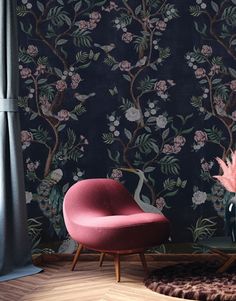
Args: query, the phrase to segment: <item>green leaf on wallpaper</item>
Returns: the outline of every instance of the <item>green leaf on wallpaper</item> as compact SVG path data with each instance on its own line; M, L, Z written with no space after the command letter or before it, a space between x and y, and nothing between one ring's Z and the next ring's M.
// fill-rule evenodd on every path
M112 144L114 141L114 137L112 133L103 133L102 137L105 144Z
M233 78L236 78L236 70L230 67L229 66L228 70L230 74Z
M206 36L208 35L206 35L207 25L204 23L201 30L197 22L194 21L194 24L195 28L197 31L198 32L203 35Z
M36 113L32 113L30 117L30 120L35 120L33 119L37 118L38 114Z
M221 79L217 78L213 80L212 83L214 85L218 84L223 80Z
M16 9L17 16L18 16L22 17L26 15L29 11L25 5L20 5L22 6L17 6Z
M167 179L163 182L163 186L165 190L173 190L176 185L176 181L172 179L169 178Z
M190 6L189 11L192 16L197 17L201 14L201 7L197 5L195 6Z
M62 71L58 68L56 67L54 67L54 70L55 72L58 76L59 77L61 78L63 75Z
M190 102L192 106L197 108L202 107L202 97L201 96L197 97L196 96L192 96L191 101Z
M172 156L166 156L162 158L158 161L158 163L161 168L161 172L165 174L172 174L177 175L179 174L179 170L180 168L178 163L178 159Z
M215 96L218 96L222 98L223 100L227 100L229 95L229 89L226 85L220 84L217 87L216 85L215 92Z
M168 197L176 195L178 193L178 189L173 191L172 191L164 194L163 197Z
M117 150L114 155L113 153L112 155L112 152L108 149L107 148L108 155L111 160L119 164L120 162L119 163L120 154Z
M212 1L211 0L211 5L214 11L217 13L219 12L219 6L216 2Z
M23 32L31 36L32 36L32 26L30 23L28 29L26 29L24 24L22 24L24 23L20 21L20 27Z
M19 61L25 63L25 64L29 63L34 62L34 60L31 56L27 54L25 49L23 48L19 48Z
M74 11L77 12L79 11L82 5L82 1L80 1L76 3L74 7Z
M56 42L56 46L62 45L67 43L69 41L65 39L60 39Z
M30 129L33 134L35 140L36 140L42 143L45 143L51 140L51 137L50 139L49 134L47 130L45 130L40 126L39 125L37 129Z
M135 15L139 15L141 11L142 7L141 4L139 5L135 8Z
M66 124L62 124L59 126L58 127L57 129L59 133L61 131L66 127Z
M100 6L104 5L107 1L108 0L103 0L101 1L95 1L94 6Z
M65 3L61 0L57 0L58 3L63 6L64 4Z
M157 154L159 154L160 150L157 144L153 142L151 143L153 151Z
M72 113L70 113L70 117L74 120L78 120L78 118L76 114Z
M92 37L91 39L90 32L86 30L77 29L72 33L73 41L74 45L78 47L91 47Z
M67 131L67 141L64 145L64 147L69 149L73 147L75 143L76 139L76 137L75 133L72 129L68 128Z
M130 76L126 74L122 74L123 78L130 82L131 82L131 77ZM113 68L112 67L112 69L113 69Z
M231 0L233 4L235 4L236 6L236 0Z
M38 84L43 84L47 82L47 79L43 78L45 79L40 79L38 80Z
M211 129L205 129L205 131L207 134L208 139L212 142L215 143L219 144L219 143L226 138L223 137L223 133L222 130L217 129L214 125Z
M125 134L129 141L130 140L132 139L132 134L129 130L125 128L124 131Z
M85 63L88 58L88 53L83 51L79 51L78 53L77 51L76 57L76 61L78 62Z
M162 139L165 140L168 136L170 131L168 127L167 129L165 129L162 133Z
M135 146L138 147L141 153L147 153L147 154L151 152L152 148L152 143L155 143L155 140L149 137L152 135L148 134L142 134L138 136L135 142Z
M208 82L206 79L203 79L199 81L200 84L204 84Z
M221 19L226 21L227 24L231 26L236 26L236 6L230 6L225 8L222 14Z
M31 79L27 79L29 80L25 80L25 84L29 84L33 83L33 80Z
M156 168L157 167L149 166L147 167L143 170L145 173L149 173L155 170Z
M44 11L44 5L39 1L37 1L37 6L39 10L43 13Z

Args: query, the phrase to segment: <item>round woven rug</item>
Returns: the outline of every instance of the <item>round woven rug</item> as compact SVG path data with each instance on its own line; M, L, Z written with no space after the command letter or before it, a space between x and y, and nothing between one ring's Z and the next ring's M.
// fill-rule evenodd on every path
M158 293L171 296L185 299L205 301L236 301L236 271L231 270L230 272L221 273L216 273L217 267L215 264L209 263L189 263L187 264L180 264L159 269L153 271L144 281L146 287Z

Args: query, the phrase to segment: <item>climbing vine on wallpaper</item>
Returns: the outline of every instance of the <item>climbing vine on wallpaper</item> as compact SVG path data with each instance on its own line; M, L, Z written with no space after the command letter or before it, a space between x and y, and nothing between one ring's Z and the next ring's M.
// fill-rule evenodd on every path
M20 93L19 102L22 125L21 137L25 168L26 196L29 215L29 226L33 249L38 251L38 243L57 241L55 251L73 252L76 246L67 235L62 214L63 197L68 188L75 182L88 177L110 177L122 182L134 194L134 198L145 211L161 212L169 217L173 226L172 240L194 241L215 234L222 225L224 214L225 192L223 187L213 179L212 175L220 173L214 157L219 156L225 159L235 147L236 115L236 60L236 0L217 1L187 0L145 0L139 1L125 0L119 1L95 0L18 0Z
M111 23L116 29L120 42L128 50L123 52L123 56L118 58L113 53L113 48L106 52L104 63L110 67L111 72L116 72L117 76L123 78L123 84L129 92L129 96L123 95L118 109L107 116L107 122L108 132L103 134L104 143L108 144L108 154L114 165L113 173L110 175L114 178L120 178L124 175L122 166L126 166L126 171L135 172L140 179L145 178L141 185L145 186L146 192L136 198L161 209L168 207L165 198L175 196L181 187L185 188L186 180L180 178L180 164L177 155L184 146L186 141L185 135L191 132L193 128L185 126L192 114L185 116L179 115L174 117L169 114L165 107L166 103L171 102L171 90L175 83L172 79L161 78L158 74L159 68L168 63L168 59L172 54L171 46L165 43L165 32L169 24L179 18L179 13L175 5L164 1L145 1L131 5L127 0L106 9L107 13L111 14L111 10L116 10L112 15ZM157 173L164 175L163 183L157 182ZM111 96L119 95L119 88L115 87L116 92L112 91ZM127 58L128 51L132 51L131 59ZM144 188L137 185L136 192Z
M236 102L236 65L229 65L224 54L222 57L222 48L235 63L236 55L236 35L234 34L236 25L236 1L232 0L206 3L201 0L196 0L196 5L189 7L190 14L195 18L194 24L195 29L201 36L201 42L194 47L193 51L186 53L186 59L187 63L194 73L200 89L198 95L193 95L191 99L191 103L194 109L198 111L199 116L204 120L203 126L195 131L194 138L193 151L198 152L203 148L210 144L214 145L215 153L224 159L230 155L230 151L235 149L236 113L235 100ZM224 217L225 192L222 186L214 181L211 176L211 170L214 164L213 161L209 161L202 156L200 176L202 181L211 182L211 190L206 192L199 190L197 186L193 187L194 191L193 198L194 208L200 205L207 201L211 201L215 210L219 216Z
M22 147L25 153L26 181L26 187L34 187L33 191L26 191L27 203L36 202L44 216L49 220L51 230L59 239L66 235L62 214L63 197L70 183L66 181L62 185L64 166L68 161L73 161L75 166L70 173L69 182L77 181L83 177L84 171L79 168L79 161L84 157L88 142L87 138L83 135L77 133L71 121L79 122L80 116L86 113L86 106L85 102L88 98L96 96L96 92L84 91L82 82L88 80L80 75L80 70L88 68L90 64L98 59L100 53L90 50L92 42L91 33L97 26L102 16L97 10L105 1L97 2L93 4L87 1L82 9L82 2L70 0L66 2L73 8L71 15L65 9L63 1L48 1L44 3L39 1L33 2L22 0L17 9L17 14L21 18L19 22L21 30L31 42L19 47L19 64L20 76L24 85L24 92L19 99L19 107L24 111L24 118L29 121L28 129L23 129L21 133ZM74 56L70 55L71 44L78 49ZM27 148L32 147L32 152L28 155ZM55 61L53 66L50 60L52 55ZM34 150L41 159L35 159ZM87 51L78 50L84 47ZM47 48L46 54L43 47ZM42 151L43 156L38 153Z

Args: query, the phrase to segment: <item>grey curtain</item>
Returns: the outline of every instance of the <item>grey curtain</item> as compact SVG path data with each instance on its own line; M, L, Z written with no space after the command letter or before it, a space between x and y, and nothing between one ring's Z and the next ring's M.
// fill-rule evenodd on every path
M27 230L27 221L24 182L24 175L22 153L20 138L19 114L17 110L18 84L18 54L17 33L16 10L16 0L0 0L0 281L39 272L37 271L41 270L31 265L31 256L30 247Z

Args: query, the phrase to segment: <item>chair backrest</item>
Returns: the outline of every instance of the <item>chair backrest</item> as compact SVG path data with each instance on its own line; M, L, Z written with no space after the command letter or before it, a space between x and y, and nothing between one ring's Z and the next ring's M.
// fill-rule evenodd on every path
M78 182L71 186L65 195L64 199L63 208L63 212L65 220L69 217L70 219L74 219L78 220L79 218L94 217L112 215L126 215L143 212L141 208L137 204L127 189L120 183L114 180L105 178L97 178L95 179L90 179L82 180Z

